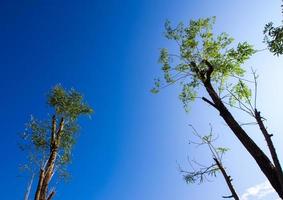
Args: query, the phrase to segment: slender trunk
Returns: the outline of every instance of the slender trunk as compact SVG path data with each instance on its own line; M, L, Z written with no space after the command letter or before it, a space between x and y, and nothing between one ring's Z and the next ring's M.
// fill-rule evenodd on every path
M31 179L29 183L28 182L27 190L25 194L24 200L28 200L29 198L29 196L31 189L35 174L33 172L31 178Z
M52 150L46 166L45 171L46 171L45 174L42 185L40 193L41 193L40 198L40 200L46 200L46 198L48 190L48 186L50 182L54 171L54 167L57 156L57 148L56 148Z
M60 145L61 139L64 124L64 120L62 117L61 119L59 127L57 133L56 130L56 120L54 115L52 118L52 128L50 146L50 155L45 168L45 174L40 193L41 193L40 198L40 200L46 200L47 196L48 188L48 186L52 178L54 172L55 164L57 158L58 150ZM54 195L53 193L52 197Z
M280 185L283 191L283 175L282 168L279 161L276 151L276 150L271 139L271 138L273 135L268 133L267 129L266 128L263 123L262 118L260 114L260 112L255 109L255 117L261 131L264 136L265 139L269 149L273 162L275 166L277 175L280 182Z
M224 120L230 128L235 135L237 137L257 163L261 170L269 181L272 186L280 197L283 198L283 190L280 185L280 181L278 176L274 165L266 155L249 136L245 131L239 124L232 115L222 101L214 89L211 83L211 75L214 69L210 62L203 60L202 62L206 64L208 68L207 70L203 70L201 71L197 68L195 63L193 61L191 64L193 68L203 83L205 88L212 100L212 102L204 97L203 100L211 105L219 111L220 115Z
M56 121L55 114L52 118L51 140L50 143L50 152L49 157L46 164L42 170L41 168L39 180L36 192L35 199L36 200L50 200L54 197L55 193L53 190L47 197L48 190L48 186L51 180L54 173L55 165L60 144L63 128L64 124L64 120L62 117L61 119L59 127L57 131L56 130Z
M40 172L39 179L35 195L35 200L40 200L41 194L41 190L44 177L44 169L40 169Z
M248 135L242 128L232 115L228 110L215 91L210 82L210 78L209 80L204 81L204 85L214 104L214 107L219 111L221 116L236 136L244 146L257 163L258 165L269 181L280 197L283 198L283 191L281 187L280 186L280 182L277 176L277 174L275 168L273 164L265 154L257 145Z
M221 163L217 158L213 158L216 164L220 170L225 180L227 185L228 185L229 189L232 194L229 196L223 196L223 198L234 198L235 200L239 200L239 198L232 184L232 180L230 176L229 176Z

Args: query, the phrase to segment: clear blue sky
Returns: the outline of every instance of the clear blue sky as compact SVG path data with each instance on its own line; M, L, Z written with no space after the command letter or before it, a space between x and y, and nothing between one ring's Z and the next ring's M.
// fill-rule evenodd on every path
M72 178L68 184L59 184L56 199L68 200L188 200L218 199L229 192L220 176L215 182L201 185L186 185L178 171L178 163L187 168L187 155L204 160L208 152L196 149L188 145L190 130L187 124L192 123L201 130L208 130L208 123L213 121L221 137L219 142L231 148L225 160L238 190L242 194L249 187L264 182L264 178L248 155L243 150L238 142L218 118L218 114L202 102L196 102L190 114L185 113L177 97L178 87L169 88L156 95L152 95L149 91L153 84L153 78L161 74L157 60L160 47L174 47L163 36L163 25L166 18L176 22L202 17L217 16L216 32L226 31L240 41L247 40L258 48L264 48L262 30L265 23L270 21L281 22L280 0L272 1L241 0L237 1L181 0L135 0L82 1L39 0L17 1L0 1L0 48L1 126L0 155L1 159L0 176L1 199L9 200L22 199L27 181L26 177L19 174L18 165L24 162L24 156L17 148L18 134L24 130L24 125L32 114L39 117L46 117L46 106L45 99L47 91L58 82L65 87L74 87L83 93L87 101L96 110L92 120L81 119L81 134L73 153L73 162L70 167ZM261 77L259 102L269 120L270 127L278 133L275 143L282 146L282 128L281 123L282 103L278 97L282 90L273 86L283 84L280 76L282 59L273 57L267 51L255 56L248 65L259 69ZM254 133L255 140L263 139Z

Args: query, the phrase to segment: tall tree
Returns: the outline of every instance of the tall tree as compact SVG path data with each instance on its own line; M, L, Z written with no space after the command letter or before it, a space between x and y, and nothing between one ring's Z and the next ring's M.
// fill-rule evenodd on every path
M47 102L51 109L53 114L49 119L41 121L33 117L31 119L28 123L25 131L22 136L21 148L27 152L28 161L25 165L26 168L37 174L38 181L35 189L34 200L51 200L55 194L55 188L50 189L50 183L54 176L56 179L66 178L67 173L66 166L70 163L72 148L76 140L76 134L79 130L78 121L79 116L84 115L89 115L94 111L84 102L81 94L73 89L69 90L65 90L62 86L57 85L48 93ZM29 192L31 191L32 180L28 187L25 199L28 199Z
M151 92L156 93L163 88L180 82L182 90L179 96L187 111L191 102L199 98L219 112L221 117L241 143L246 150L256 162L259 167L279 196L283 199L283 174L275 148L271 139L273 135L268 132L263 122L263 119L256 103L257 83L257 76L254 71L254 80L250 81L245 78L245 70L243 65L251 56L257 52L252 46L246 42L238 43L237 45L233 44L234 39L230 37L227 33L222 33L218 35L213 33L213 26L215 22L215 17L210 18L191 20L187 27L182 22L173 28L170 22L165 22L165 35L167 39L175 41L178 48L178 53L171 54L167 49L162 49L160 55L160 61L164 75L164 80L156 79L155 86ZM259 128L266 141L269 150L270 156L265 153L262 149L249 135L232 113L232 108L237 108L251 116ZM202 88L206 91L206 95L198 97L199 92ZM249 85L251 81L255 88L253 95Z

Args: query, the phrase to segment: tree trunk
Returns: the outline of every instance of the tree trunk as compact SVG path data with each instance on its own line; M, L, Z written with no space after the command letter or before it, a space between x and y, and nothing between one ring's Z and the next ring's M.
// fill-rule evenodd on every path
M48 186L50 182L54 171L54 167L57 156L57 148L56 148L52 150L46 166L45 171L46 171L45 174L42 185L40 193L41 193L40 198L40 200L46 200L46 198L48 190Z
M262 118L259 111L258 112L256 108L255 110L255 117L260 129L263 134L269 149L273 162L275 166L278 178L279 179L281 188L283 189L283 175L282 168L279 161L276 151L276 150L271 139L271 138L273 135L268 133L268 132L263 123Z
M222 198L234 198L235 200L239 200L239 198L232 184L232 180L230 176L226 173L226 171L223 166L221 162L216 158L213 158L216 164L220 170L225 180L227 185L228 185L229 189L232 194L231 196L225 196Z
M239 124L232 115L226 107L214 89L211 83L211 75L213 71L213 66L207 60L202 61L209 67L206 71L197 71L207 91L213 102L206 99L205 101L210 103L212 105L219 111L220 115L224 120L230 128L235 135L237 137L257 163L261 170L269 181L272 186L281 198L283 198L283 188L281 188L279 177L277 175L276 168L270 160L265 154L249 136L245 131Z
M40 200L41 194L41 190L44 177L44 169L40 169L40 172L39 179L35 195L35 200Z
M50 150L50 154L46 164L43 169L41 169L37 188L35 198L35 200L51 200L55 194L54 190L47 196L48 190L48 186L51 180L54 173L55 165L60 144L64 123L64 119L62 117L61 119L59 127L57 131L56 130L56 121L55 114L52 118L52 128L51 133Z
M281 187L280 186L280 182L277 175L274 165L264 153L248 135L242 128L232 115L228 110L215 91L210 82L211 81L206 81L205 80L204 85L206 89L213 101L215 109L216 107L218 111L219 111L221 116L236 136L255 160L260 168L267 178L280 197L283 198L283 191Z

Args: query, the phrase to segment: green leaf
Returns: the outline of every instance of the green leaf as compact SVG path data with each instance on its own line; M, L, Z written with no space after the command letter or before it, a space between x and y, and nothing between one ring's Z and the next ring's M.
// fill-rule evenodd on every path
M165 48L161 49L160 54L159 61L162 65L161 68L163 72L163 79L158 80L158 86L156 86L151 91L153 94L159 92L161 83L172 85L175 83L180 82L182 90L179 96L180 100L183 102L186 112L189 108L189 104L194 101L198 93L203 77L201 77L199 72L205 72L208 68L204 61L209 61L213 67L213 72L210 77L211 83L217 89L219 94L222 93L226 85L230 83L230 77L238 76L241 77L245 75L245 71L242 65L256 52L252 46L246 42L242 42L237 44L233 44L234 39L226 33L214 34L213 27L216 20L215 16L210 18L203 18L195 20L191 20L187 26L181 23L174 27L169 20L165 22L165 34L166 38L176 42L178 49L178 53L170 54L168 49ZM234 90L236 96L248 98L250 97L250 90L245 86L240 90L237 85Z

